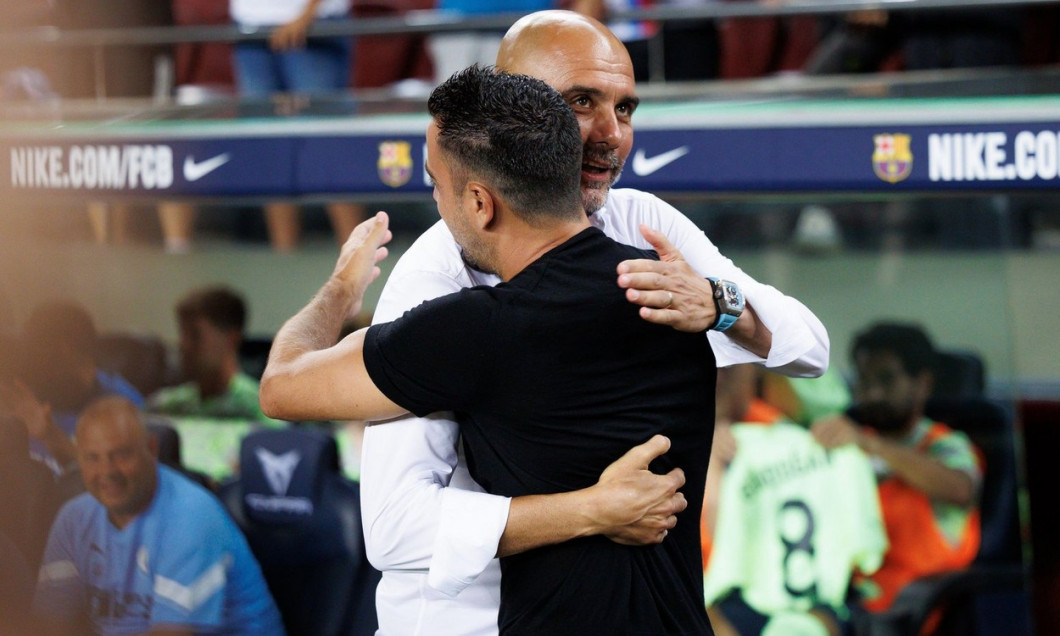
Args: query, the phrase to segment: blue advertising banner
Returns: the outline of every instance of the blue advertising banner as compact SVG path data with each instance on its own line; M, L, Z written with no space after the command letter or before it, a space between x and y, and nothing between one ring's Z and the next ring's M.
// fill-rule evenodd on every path
M939 100L919 106L902 101L830 102L775 106L768 112L683 104L679 109L645 107L637 113L635 142L619 184L657 193L732 193L944 191L1050 189L1060 185L1060 98L1019 100L980 100ZM0 192L33 196L278 197L357 195L382 198L395 194L430 195L423 168L426 115L374 120L371 116L340 118L127 123L24 133L13 128L0 128Z

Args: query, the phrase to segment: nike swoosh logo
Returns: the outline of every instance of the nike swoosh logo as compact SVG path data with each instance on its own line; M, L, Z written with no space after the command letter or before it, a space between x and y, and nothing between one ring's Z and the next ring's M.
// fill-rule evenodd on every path
M189 182L194 182L204 177L229 162L231 158L229 153L225 153L197 163L191 155L184 158L183 171L185 180Z
M647 157L643 149L639 149L634 156L632 164L632 169L635 175L640 176L647 176L652 174L687 154L691 149L687 146L682 146L652 157Z

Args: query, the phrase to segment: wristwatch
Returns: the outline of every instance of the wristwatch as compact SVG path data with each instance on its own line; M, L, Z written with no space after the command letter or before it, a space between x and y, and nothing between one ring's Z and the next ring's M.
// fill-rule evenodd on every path
M717 314L717 319L712 329L719 332L724 332L737 322L745 307L745 300L743 294L738 285L730 281L709 277L706 279L711 283L713 298Z

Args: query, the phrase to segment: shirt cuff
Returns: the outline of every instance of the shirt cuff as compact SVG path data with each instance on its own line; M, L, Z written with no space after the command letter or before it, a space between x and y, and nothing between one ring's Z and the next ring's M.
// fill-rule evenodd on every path
M446 596L455 597L478 577L496 555L500 539L506 526L511 500L509 498L451 488L446 488L443 495L440 521L433 548L433 555L428 574L428 585Z
M785 296L774 288L752 281L744 291L747 302L754 310L762 324L772 332L772 343L768 357L764 359L743 348L725 334L713 331L707 331L720 366L747 363L763 364L768 368L791 377L818 377L827 370L829 359L829 343L827 331L824 326L811 311L795 299Z

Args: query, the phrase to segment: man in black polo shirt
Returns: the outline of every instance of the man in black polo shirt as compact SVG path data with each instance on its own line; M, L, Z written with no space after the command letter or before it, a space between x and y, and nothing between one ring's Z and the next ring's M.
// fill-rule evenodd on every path
M629 448L662 433L672 440L671 450L651 464L656 474L680 467L686 476L688 505L665 541L649 546L623 546L596 534L546 546L501 542L502 584L500 627L502 634L589 634L698 635L711 633L704 607L698 523L713 427L716 362L704 333L686 333L645 321L615 282L618 263L652 254L614 242L589 225L580 197L581 139L573 112L558 93L536 79L473 67L448 80L431 95L427 164L440 214L461 247L467 264L500 275L502 285L469 289L421 305L393 323L374 326L335 342L343 318L359 310L363 291L379 271L373 264L385 255L386 216L382 214L358 227L345 246L332 276L310 304L285 324L276 337L260 393L266 414L285 419L374 419L451 410L460 422L473 477L491 493L514 497L574 491L593 485L602 471Z

